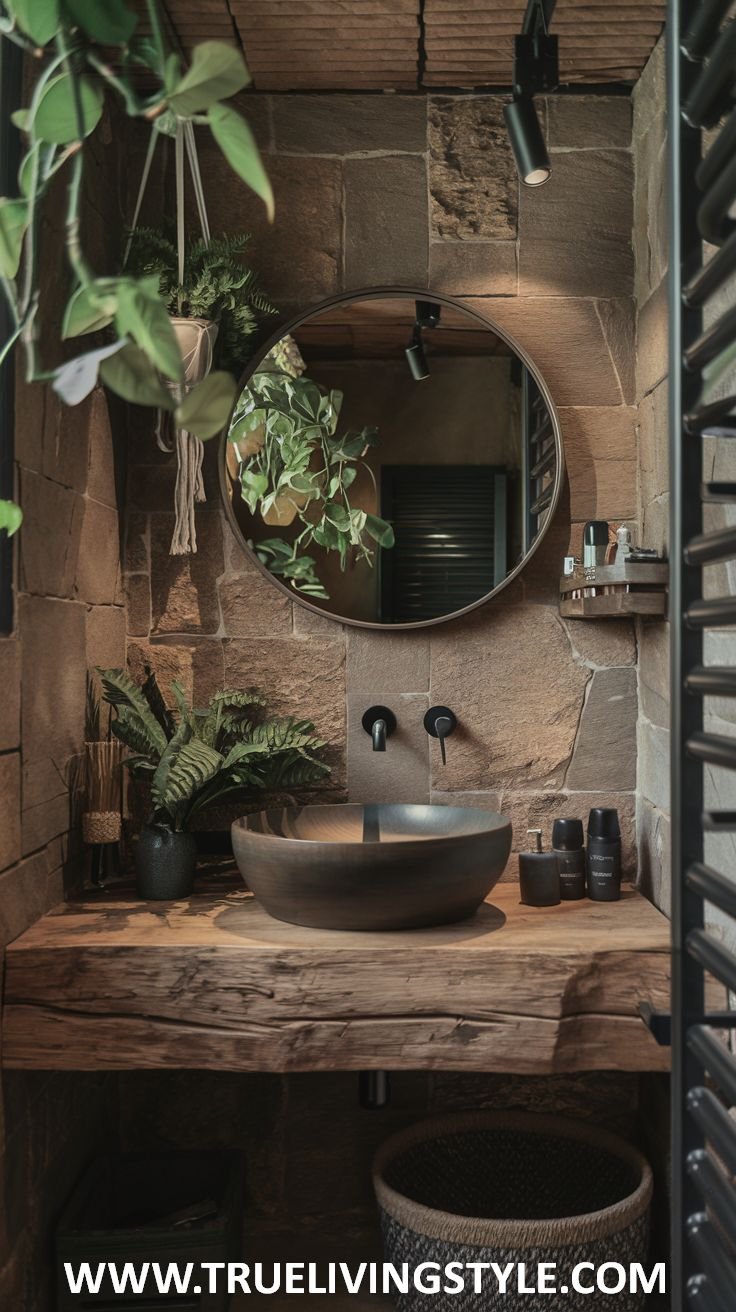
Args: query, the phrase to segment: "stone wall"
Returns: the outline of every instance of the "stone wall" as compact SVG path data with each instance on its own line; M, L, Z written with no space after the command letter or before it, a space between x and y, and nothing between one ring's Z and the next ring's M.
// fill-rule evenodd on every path
M26 516L18 536L15 632L0 639L0 971L4 949L82 877L77 826L79 766L84 742L86 671L97 664L123 664L125 651L125 625L119 543L118 489L125 483L102 390L73 411L61 406L48 388L22 382L19 360L15 437L18 495ZM0 1084L0 1307L44 1312L53 1305L52 1229L66 1196L90 1153L109 1130L110 1082L99 1078L4 1072ZM108 128L97 143L86 200L92 259L120 228L119 190L110 172L114 157ZM44 313L54 317L67 295L58 227L52 218L64 211L52 200L45 220Z
M639 535L643 544L667 551L669 513L667 359L666 100L664 40L659 42L633 94L633 140L635 175L634 212L635 285L637 305L637 400L639 411ZM640 681L640 709L638 729L638 777L637 824L641 888L664 910L669 912L670 819L669 812L669 624L646 621L639 625Z
M285 317L341 289L393 283L457 294L513 334L535 359L559 408L569 479L556 521L535 561L501 598L459 622L401 636L348 629L289 602L254 570L230 533L218 508L213 450L208 453L209 504L199 513L200 553L190 560L168 557L174 470L156 450L149 420L140 420L133 438L126 562L130 665L138 672L148 660L166 678L177 673L199 700L224 683L258 685L278 709L313 717L331 744L331 794L356 800L458 801L501 807L512 816L518 844L531 823L548 829L556 813L586 814L591 802L617 804L624 820L632 874L637 696L637 649L633 625L560 621L557 586L564 552L580 545L582 522L591 517L633 520L637 514L631 112L628 98L559 97L541 106L552 154L553 177L541 190L520 188L506 139L500 98L483 96L250 96L243 99L275 187L278 217L271 228L256 202L203 140L201 162L213 231L252 230L251 258ZM451 704L460 721L444 771L422 728L423 712L433 702ZM372 701L393 704L401 726L384 757L374 756L358 721Z

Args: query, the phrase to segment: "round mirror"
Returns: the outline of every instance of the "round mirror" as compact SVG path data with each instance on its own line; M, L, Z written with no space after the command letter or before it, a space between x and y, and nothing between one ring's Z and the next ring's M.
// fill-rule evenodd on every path
M526 355L495 325L455 300L425 292L381 290L342 294L299 318L269 344L247 371L224 444L221 471L223 492L233 529L261 567L295 599L339 621L375 627L408 627L438 623L481 604L510 581L536 550L554 513L562 484L563 460L559 426L546 386Z

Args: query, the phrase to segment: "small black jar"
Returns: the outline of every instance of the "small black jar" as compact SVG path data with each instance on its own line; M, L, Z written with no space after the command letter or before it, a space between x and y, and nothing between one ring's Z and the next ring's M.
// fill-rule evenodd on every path
M579 900L584 898L586 893L586 867L583 823L579 818L563 818L554 820L552 835L552 849L557 859L560 879L560 895L562 900Z
M614 808L591 808L588 822L587 843L587 873L588 895L593 901L619 901L621 894L621 840L618 813Z

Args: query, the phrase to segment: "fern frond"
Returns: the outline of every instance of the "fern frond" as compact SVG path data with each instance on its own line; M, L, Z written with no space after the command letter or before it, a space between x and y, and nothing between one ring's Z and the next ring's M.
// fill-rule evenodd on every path
M151 789L152 800L156 809L166 809L168 804L167 797L167 788L170 775L181 750L192 738L192 729L188 719L182 721L177 728L159 762L152 780Z
M211 706L221 705L224 709L238 707L242 708L254 705L263 707L266 703L265 697L255 690L245 691L225 690L216 693L211 700Z
M125 732L132 733L134 719L139 722L135 730L137 742L134 746L136 751L153 753L158 757L166 750L167 740L165 733L152 711L144 694L138 685L121 669L113 668L107 670L99 669L104 700L116 709L119 722L125 711L124 722ZM127 742L126 738L118 734L122 741ZM137 745L144 741L146 746Z
M138 755L145 757L155 764L166 749L166 741L161 733L160 740L153 737L147 724L134 710L127 706L120 706L111 723L111 731L116 738Z
M171 739L176 727L171 714L166 705L154 671L150 666L145 666L146 679L140 687L153 714L163 729L167 739Z
M201 789L217 775L223 763L223 758L220 753L209 747L195 737L181 747L171 765L161 797L161 807L171 811L183 804L191 804Z

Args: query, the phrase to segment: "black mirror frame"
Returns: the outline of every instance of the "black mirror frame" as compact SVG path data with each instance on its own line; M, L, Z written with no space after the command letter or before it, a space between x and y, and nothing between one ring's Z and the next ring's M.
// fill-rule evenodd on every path
M552 424L557 459L554 484L545 525L523 558L502 581L476 601L456 611L430 619L406 623L390 624L353 619L332 612L311 602L272 574L247 544L231 503L226 456L231 417L223 434L218 455L218 469L221 497L229 524L244 553L269 581L292 600L314 613L338 623L385 632L394 632L421 629L455 620L482 606L497 596L519 576L539 549L548 533L560 501L565 475L564 451L558 414L545 381L525 349L493 320L470 307L460 298L440 294L425 288L387 286L341 292L294 317L274 332L245 370L238 384L238 398L270 350L285 336L296 331L302 324L326 310L361 299L402 298L433 301L446 306L461 309L485 328L489 328L513 350L532 376L546 404Z

